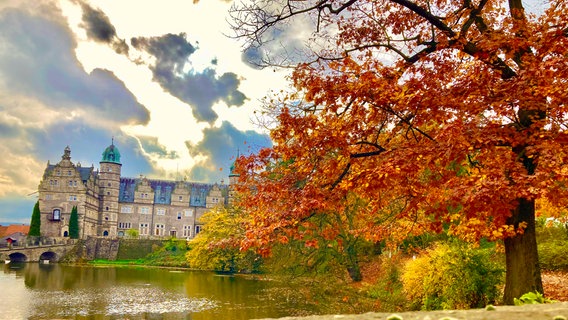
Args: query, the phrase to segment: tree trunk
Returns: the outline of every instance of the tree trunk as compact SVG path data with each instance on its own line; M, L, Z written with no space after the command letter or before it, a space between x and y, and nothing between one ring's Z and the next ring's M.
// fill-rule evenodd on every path
M360 282L363 278L360 267L358 257L358 253L356 248L354 244L348 244L347 248L346 267L349 275L353 282Z
M514 304L514 298L518 298L522 295L528 292L538 292L543 293L543 288L538 257L536 237L535 214L535 200L519 199L519 203L512 216L507 220L508 224L518 227L519 223L524 222L527 224L523 234L519 234L514 237L505 239L506 269L506 277L504 299L504 304Z
M352 281L356 282L360 282L362 279L362 275L360 267L358 263L356 263L349 266L348 265L347 270Z

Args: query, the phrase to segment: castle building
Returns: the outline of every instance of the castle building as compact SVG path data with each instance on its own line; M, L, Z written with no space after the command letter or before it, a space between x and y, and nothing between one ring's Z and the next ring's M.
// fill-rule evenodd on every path
M71 151L69 147L65 148L61 161L53 165L48 162L42 179L38 187L41 222L41 235L49 237L67 237L69 233L69 222L72 209L76 206L78 214L80 239L92 236L105 237L122 237L129 234L129 230L137 230L139 237L154 238L172 237L177 238L193 238L201 229L200 218L204 213L217 206L225 206L229 204L230 186L222 184L208 184L179 181L148 179L142 176L138 178L121 177L120 153L114 142L104 150L98 171L93 167L82 167L80 163L74 164L71 160ZM235 183L237 176L230 169L229 183Z

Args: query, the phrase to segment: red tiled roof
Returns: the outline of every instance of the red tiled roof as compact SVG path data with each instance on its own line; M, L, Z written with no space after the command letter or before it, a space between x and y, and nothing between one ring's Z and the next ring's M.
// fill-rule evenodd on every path
M20 232L27 235L29 232L30 225L21 225L11 224L13 225L5 226L0 226L0 237L8 236L18 232Z

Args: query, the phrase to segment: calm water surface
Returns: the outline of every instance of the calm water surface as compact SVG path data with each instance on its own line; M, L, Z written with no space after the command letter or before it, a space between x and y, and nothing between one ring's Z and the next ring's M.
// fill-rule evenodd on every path
M197 319L250 319L288 316L298 311L301 306L281 296L277 287L284 284L246 277L217 275L209 272L186 271L152 268L118 267L82 267L53 264L49 265L42 265L35 263L0 265L0 319Z

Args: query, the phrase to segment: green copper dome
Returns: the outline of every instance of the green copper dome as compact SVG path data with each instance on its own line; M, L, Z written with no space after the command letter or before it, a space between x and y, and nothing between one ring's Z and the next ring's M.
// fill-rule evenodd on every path
M237 161L233 162L231 166L230 167L230 171L229 175L230 177L234 176L238 176L239 175L234 173L235 167L235 162Z
M102 161L100 162L108 162L120 164L120 153L117 147L112 143L111 145L106 148L102 155Z

